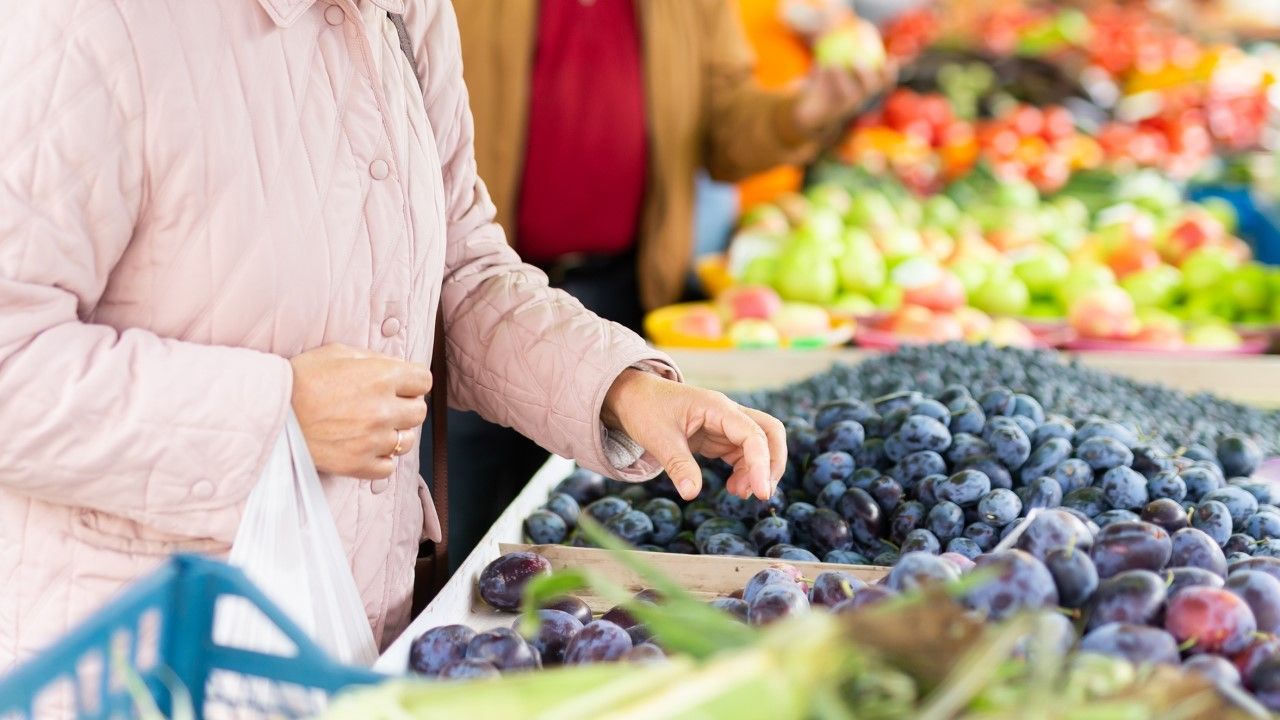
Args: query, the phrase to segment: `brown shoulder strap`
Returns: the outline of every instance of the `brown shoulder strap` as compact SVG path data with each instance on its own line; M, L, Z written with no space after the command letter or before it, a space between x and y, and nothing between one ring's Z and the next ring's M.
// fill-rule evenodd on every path
M442 304L437 307L433 351L431 362L432 386L429 421L432 441L432 460L430 488L433 502L438 515L442 539L433 546L434 587L438 590L448 580L449 568L447 548L449 531L448 512L447 443L447 417L448 413L447 392L448 378ZM396 29L400 46L412 68L416 68L415 56L410 38L402 15L389 12L388 16Z

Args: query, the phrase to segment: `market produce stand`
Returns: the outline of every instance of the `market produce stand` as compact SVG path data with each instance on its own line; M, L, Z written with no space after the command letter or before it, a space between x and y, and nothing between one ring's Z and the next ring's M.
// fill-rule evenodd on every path
M1266 408L1280 407L1280 356L1198 357L1153 356L1139 353L1082 353L1063 353L1064 358L1077 359L1089 367L1122 375L1139 381L1161 384L1188 392L1210 392L1230 400ZM768 389L799 381L824 371L837 363L855 363L874 354L864 350L841 348L800 352L773 350L732 351L672 349L667 351L681 369L688 383L728 392Z

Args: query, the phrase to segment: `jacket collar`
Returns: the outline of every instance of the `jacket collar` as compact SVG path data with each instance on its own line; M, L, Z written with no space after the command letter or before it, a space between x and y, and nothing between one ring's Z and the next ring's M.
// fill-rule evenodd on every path
M257 0L278 27L289 27L318 0ZM404 13L409 0L369 0L390 13ZM357 0L352 0L353 4Z

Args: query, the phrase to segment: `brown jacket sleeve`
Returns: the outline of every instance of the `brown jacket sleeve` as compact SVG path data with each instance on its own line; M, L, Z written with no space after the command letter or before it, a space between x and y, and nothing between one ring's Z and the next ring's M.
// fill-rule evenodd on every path
M804 164L819 150L818 138L805 133L795 122L795 107L798 97L798 90L771 91L760 87L753 78L755 59L734 4L723 0L703 2L706 35L708 42L703 68L707 76L706 111L704 115L707 126L706 166L713 179L732 182L781 164Z

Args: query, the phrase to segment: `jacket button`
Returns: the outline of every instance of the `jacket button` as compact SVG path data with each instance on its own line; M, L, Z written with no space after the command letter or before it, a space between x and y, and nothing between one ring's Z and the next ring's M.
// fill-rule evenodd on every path
M389 485L389 480L384 478L370 482L370 490L375 495L383 493Z
M197 481L191 486L190 493L193 498L201 500L209 499L213 496L215 488L213 483L205 478Z
M342 8L336 5L331 5L324 11L324 19L331 25L336 26L340 25L344 22L346 14Z
M378 181L384 179L389 176L390 168L386 160L376 159L370 165L369 170L371 177Z
M381 327L381 331L384 337L391 337L397 334L401 328L401 324L398 318L390 317L385 319Z

